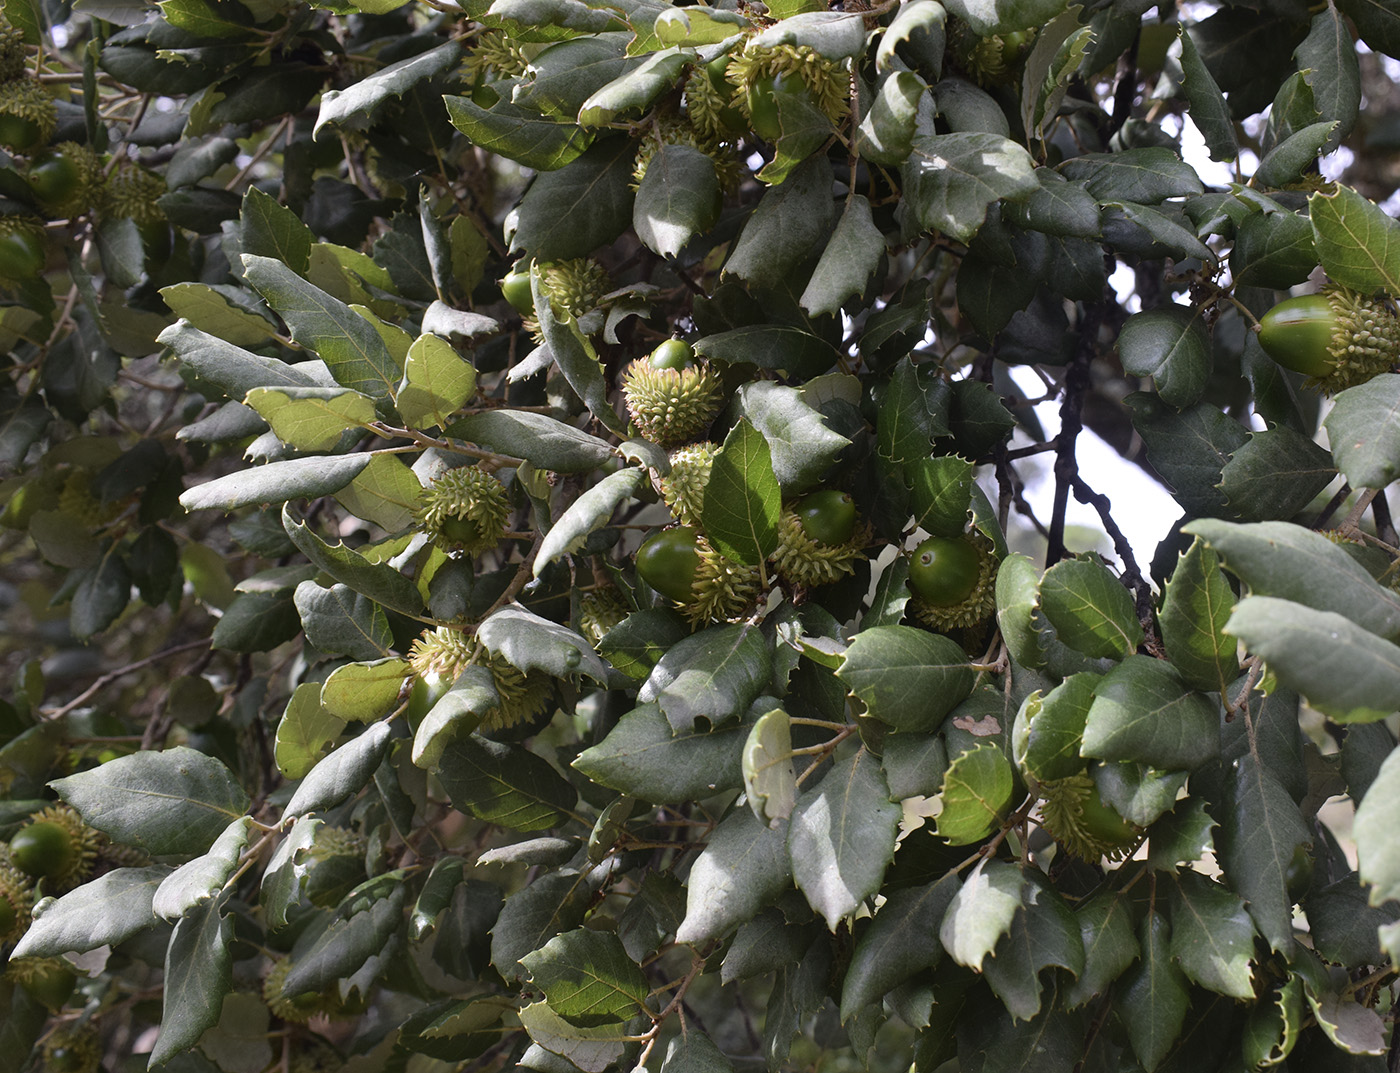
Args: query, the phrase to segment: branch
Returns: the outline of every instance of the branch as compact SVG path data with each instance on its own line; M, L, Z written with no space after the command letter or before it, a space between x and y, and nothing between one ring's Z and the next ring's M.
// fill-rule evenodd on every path
M1075 497L1079 502L1093 506L1112 541L1116 552L1124 563L1123 578L1134 592L1136 608L1140 621L1149 625L1153 620L1151 587L1142 574L1135 560L1131 546L1111 515L1111 501L1101 493L1097 493L1081 478L1076 475L1073 482Z
M1065 556L1064 533L1069 494L1078 474L1076 451L1077 438L1083 426L1082 411L1084 396L1090 384L1090 366L1097 350L1097 335L1104 313L1102 302L1085 307L1078 328L1078 346L1066 373L1064 399L1060 409L1061 428L1058 436L1054 472L1056 484L1053 514L1049 530L1049 544L1046 557L1046 567L1052 566Z

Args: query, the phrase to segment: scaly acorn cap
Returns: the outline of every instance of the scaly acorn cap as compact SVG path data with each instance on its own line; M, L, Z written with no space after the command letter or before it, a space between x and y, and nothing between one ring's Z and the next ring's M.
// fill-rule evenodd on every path
M33 880L11 862L7 846L0 846L0 946L14 941L26 931L31 921L31 914L34 898Z
M131 218L139 227L159 225L166 222L166 216L157 203L157 199L164 195L167 189L164 179L134 161L128 159L121 161L118 167L108 176L96 199L99 216L106 219Z
M292 1023L305 1024L318 1014L330 1014L338 1004L330 997L323 993L309 992L291 997L284 992L283 985L293 966L291 958L282 958L274 963L263 982L261 990L262 998L273 1014L283 1020Z
M27 53L22 31L18 30L4 16L0 14L0 82L7 82L23 78L28 74Z
M697 536L696 543L698 562L692 585L692 599L681 608L692 625L716 621L734 621L743 617L752 607L760 594L760 571L758 567L735 563L725 558L706 541L703 536Z
M412 645L407 659L414 673L421 678L437 677L453 683L470 664L477 647L475 640L463 632L446 626L441 626L424 632Z
M77 520L85 527L94 528L104 525L118 516L122 510L122 504L118 502L104 503L92 494L92 473L83 469L74 469L69 473L59 497L58 510Z
M927 603L916 595L911 595L907 607L918 621L932 630L943 632L975 626L995 612L995 582L1000 563L996 557L991 541L975 528L963 538L973 545L979 554L979 569L978 576L968 596L958 604L942 607Z
M606 633L625 619L631 612L620 592L609 586L597 588L583 594L580 599L579 612L579 631L596 648Z
M872 531L868 525L858 525L850 539L839 545L827 545L814 540L807 534L797 513L790 504L781 512L778 529L779 542L773 560L779 576L790 585L811 588L832 583L854 572L854 563L863 557L865 548L871 539Z
M12 851L15 841L28 830L40 824L50 824L60 829L66 836L70 849L69 860L58 872L49 874L42 880L45 894L62 894L75 888L91 877L98 852L105 839L99 832L85 824L76 810L64 803L48 807L32 815L27 823L19 829L11 840Z
M485 30L479 34L463 64L469 83L488 74L501 78L518 78L525 76L529 61L525 51L501 30Z
M595 308L612 287L612 282L605 269L591 258L583 257L540 266L541 287L549 298L551 310L556 319L563 319L565 315L577 319ZM543 345L544 341L537 317L530 315L523 317L523 324L537 343Z
M676 449L670 455L671 472L659 481L661 494L672 514L682 525L698 526L706 487L709 480L714 458L720 445L706 441Z
M722 386L719 378L705 362L678 369L656 369L647 357L632 362L625 371L622 386L627 408L633 422L646 439L666 449L693 441L709 429L720 409Z
M731 103L749 114L748 87L761 79L795 75L802 81L819 109L837 124L848 114L851 89L851 74L844 66L823 56L810 46L784 44L770 47L751 45L731 60L726 79L739 85Z
M684 89L686 111L691 124L700 136L714 143L722 142L732 137L732 133L722 117L724 112L733 107L731 100L733 88L731 83L727 92L716 87L704 65L696 68L687 79Z
M1259 340L1265 351L1279 363L1302 372L1314 372L1306 384L1330 396L1392 370L1400 360L1400 322L1388 304L1339 286L1329 286L1319 293L1292 298L1278 304L1262 318ZM1318 319L1318 311L1331 314Z
M415 517L418 524L441 549L454 556L477 556L496 547L503 537L511 508L507 491L499 480L479 466L462 466L444 472L424 489Z
M549 675L539 672L522 672L501 655L489 653L485 662L491 672L500 701L500 706L487 712L477 728L483 732L504 729L532 720L541 714L552 704L555 694L555 681Z
M1125 820L1100 800L1092 778L1086 772L1062 779L1040 784L1039 791L1043 798L1040 808L1040 821L1043 827L1071 854L1086 862L1097 863L1103 856L1117 861L1125 856L1136 842L1141 829ZM1091 809L1099 811L1097 819L1087 813Z
M26 76L0 82L0 115L14 117L32 124L32 137L26 138L26 144L9 146L18 152L25 153L46 145L56 129L57 122L55 102L35 79Z
M71 193L63 200L54 202L41 202L46 211L54 215L76 215L89 209L103 181L103 168L101 156L89 146L71 141L65 141L51 148L56 157L65 158L71 162L78 174L78 182ZM39 161L41 155L37 154L31 166Z
M684 145L703 153L712 160L721 189L728 191L737 189L741 176L741 168L734 155L722 146L718 137L711 131L699 129L693 122L679 116L669 116L659 120L642 138L634 162L632 188L637 189L642 183L651 160L663 145ZM712 84L702 71L703 82L714 92Z

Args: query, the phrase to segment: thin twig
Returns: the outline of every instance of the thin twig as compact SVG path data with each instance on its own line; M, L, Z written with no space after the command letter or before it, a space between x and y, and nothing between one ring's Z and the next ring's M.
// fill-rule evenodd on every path
M175 646L102 675L89 687L68 703L53 711L44 710L44 714L52 719L60 718L82 704L104 688L127 674L143 668L175 655L209 646L210 640L206 638Z

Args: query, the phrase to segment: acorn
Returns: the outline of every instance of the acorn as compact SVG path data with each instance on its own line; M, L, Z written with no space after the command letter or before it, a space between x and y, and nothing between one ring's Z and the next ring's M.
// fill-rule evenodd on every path
M699 525L705 490L709 480L714 458L720 445L706 441L675 449L670 454L670 473L659 481L662 497L673 515L683 526Z
M28 74L28 60L26 47L22 31L13 26L8 19L0 14L0 83L7 82L23 78Z
M354 885L365 878L364 861L368 843L366 838L347 828L324 825L317 829L313 843L304 859L310 868L305 894L312 904L326 908L333 908Z
M589 640L596 648L607 632L627 618L630 613L630 609L620 593L613 587L607 586L594 589L583 594L580 599L579 612L579 632Z
M31 280L44 269L47 259L46 239L43 224L35 217L23 215L0 216L0 281L19 282Z
M34 155L25 174L26 181L39 204L51 215L62 216L79 214L88 208L101 177L101 160L90 147L69 141L61 143Z
M572 318L576 320L597 307L603 298L612 288L612 282L605 269L591 258L584 257L542 266L539 270L541 287L549 298L552 315L557 319ZM536 342L542 345L545 341L536 318L532 312L523 316L523 324Z
M1041 802L1041 824L1069 853L1089 863L1096 863L1104 857L1117 861L1127 855L1140 838L1142 829L1126 820L1110 805L1102 800L1092 779L1086 772L1065 778L1040 784Z
M505 729L536 719L552 704L555 696L555 681L549 675L538 672L522 672L502 656L490 652L485 662L491 672L500 702L499 707L488 711L483 717L478 728L482 732Z
M89 528L96 528L104 525L116 518L122 511L122 504L118 502L103 503L92 491L92 473L83 469L73 469L66 478L58 502L57 509Z
M261 992L264 1001L274 1015L287 1022L305 1024L318 1014L326 1014L334 1007L331 1001L325 994L310 992L291 996L284 993L283 985L294 964L290 958L282 958L275 962L263 981Z
M715 550L694 527L682 526L661 531L649 538L637 551L635 561L638 575L656 591L676 604L693 624L711 621L738 619L747 612L759 595L761 574L758 568L732 562Z
M727 79L730 56L722 55L705 66L696 68L687 79L684 90L686 111L692 125L700 135L714 142L722 142L744 133L748 128L747 119L743 111L734 104L736 85Z
M24 957L11 959L5 967L4 977L20 985L35 999L52 1012L56 1012L66 1004L76 985L76 977L69 963L58 957Z
M697 439L709 429L720 409L722 390L720 379L706 363L689 363L680 368L659 368L651 357L633 361L624 373L622 386L627 408L633 422L646 438L664 448L679 446Z
M1277 304L1261 319L1258 336L1260 344L1276 363L1309 376L1309 384L1329 396L1391 370L1400 359L1400 321L1387 304L1341 287L1329 287L1318 293L1291 298Z
M46 893L62 893L77 887L91 875L102 838L101 834L85 824L75 809L63 804L46 808L35 814L10 840L9 853L13 865L42 883Z
M503 538L511 508L507 491L498 479L479 466L464 466L445 471L424 489L415 517L418 524L441 549L456 557L473 557L495 548Z
M778 527L779 543L773 557L779 576L790 585L813 587L832 583L853 572L855 562L862 557L869 535L868 528L858 525L858 516L851 497L834 489L812 493L783 510Z
M0 945L14 941L27 930L30 923L34 892L32 879L14 864L7 847L0 844Z
M36 79L28 77L19 77L0 83L0 144L13 152L26 154L48 143L57 125L56 104Z
M485 713L477 728L483 731L506 728L538 716L554 698L554 680L546 674L521 672L503 657L479 648L476 641L461 631L445 626L424 632L413 644L407 659L413 671L437 696L432 698L433 702L452 685L467 667L475 663L485 665L491 672L500 702L499 707Z
M474 45L463 64L468 81L473 81L493 75L497 78L520 78L526 74L529 61L525 51L505 32L498 30L485 30L480 32Z
M949 46L959 66L980 86L1008 85L1018 81L1021 72L1023 59L1033 45L1038 32L1034 27L980 37L960 20L953 20L949 37Z
M167 226L167 219L156 201L167 192L163 178L130 159L123 159L115 170L108 176L96 199L98 212L102 217L111 219L130 218L142 229L143 235L150 230Z
M849 112L851 77L844 65L823 56L810 46L784 44L770 47L750 46L733 58L726 73L726 80L737 85L733 103L748 115L756 133L768 140L774 140L779 132L769 126L763 111L765 98L775 91L786 92L805 91L815 106L837 125Z
M683 145L704 153L713 163L721 188L730 191L737 189L742 173L740 165L732 153L725 150L713 132L703 131L684 118L669 116L660 119L648 130L641 140L634 162L632 185L633 189L640 187L652 159L663 145ZM714 211L717 217L719 205Z
M943 632L976 625L995 612L995 579L999 564L989 540L979 532L973 531L960 537L932 537L919 544L911 558L907 584L913 594L908 606L918 620L932 629Z

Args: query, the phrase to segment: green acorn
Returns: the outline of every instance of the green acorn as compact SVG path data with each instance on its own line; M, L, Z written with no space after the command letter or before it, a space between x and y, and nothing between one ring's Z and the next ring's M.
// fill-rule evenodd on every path
M415 517L417 522L439 547L453 556L476 556L497 547L504 534L511 508L507 491L499 480L479 466L464 466L445 471L424 489Z
M306 883L306 896L313 905L329 908L336 906L351 889L365 878L364 860L367 847L367 839L350 829L323 825L317 829L313 843L304 859L310 868Z
M60 804L46 808L35 814L10 840L9 851L11 862L22 871L42 882L46 893L61 893L75 888L91 875L102 838L101 834L85 824L78 813L69 806Z
M861 558L870 535L868 528L857 524L857 514L849 495L829 490L814 493L785 508L780 517L778 532L779 542L773 557L779 576L790 585L810 588L832 583L853 572L855 562Z
M630 614L630 609L620 593L614 588L609 586L597 588L583 594L580 599L579 614L579 631L596 647L607 632L620 623Z
M26 154L48 143L57 125L56 104L37 80L29 77L19 77L0 83L0 144L17 153Z
M522 672L502 656L488 653L486 664L491 671L501 706L486 713L478 727L483 732L504 729L534 720L550 707L555 697L555 681L549 675L539 672Z
M1126 820L1100 797L1092 778L1086 772L1066 778L1041 784L1039 790L1043 799L1041 805L1041 824L1069 853L1087 862L1096 863L1104 856L1116 861L1127 855L1140 838L1141 829Z
M1258 340L1268 355L1281 365L1310 376L1309 384L1329 396L1392 369L1400 360L1400 322L1388 304L1340 287L1329 287L1319 293L1291 298L1277 304L1261 319Z
M1033 44L1036 36L1036 28L1031 28L980 37L960 20L953 20L949 37L950 48L959 66L980 86L1009 85L1019 78L1022 60Z
M444 625L424 632L412 645L407 659L415 675L422 679L438 679L450 686L473 661L477 646L475 639L462 631Z
M916 548L910 562L908 584L913 593L908 608L921 623L940 632L974 626L995 612L995 579L999 564L989 540L979 532L973 531L960 537L931 537Z
M438 627L426 632L417 639L410 650L408 661L415 674L438 693L445 692L469 665L476 663L486 665L491 672L500 701L499 707L486 713L478 726L484 732L509 727L537 717L554 698L554 679L537 671L527 674L517 669L503 657L486 651L474 639L461 631L447 627Z
M261 992L264 1002L276 1017L291 1023L305 1024L318 1014L328 1014L334 1007L329 997L321 993L311 992L295 995L287 995L282 987L293 966L291 958L282 958L275 962L263 981Z
M90 1023L67 1023L59 1026L46 1037L42 1046L40 1068L48 1073L96 1073L101 1067L102 1051L97 1029Z
M664 530L648 538L637 551L635 559L637 574L655 590L679 606L692 624L742 618L760 596L760 568L735 563L725 558L693 527L684 526Z
M542 290L549 297L551 312L557 320L567 317L579 318L597 307L604 297L612 288L612 282L605 269L597 261L584 257L543 266L539 269ZM545 343L537 319L532 313L523 316L523 324L537 343Z
M23 33L12 25L4 16L0 14L0 83L8 82L20 79L28 75L28 58Z
M166 185L163 178L132 160L126 159L108 176L96 199L98 214L107 219L131 218L141 229L152 229L167 226L166 216L157 203L158 199L166 193Z
M800 85L812 99L812 103L836 125L849 113L851 78L849 71L841 64L826 58L809 46L782 45L770 47L750 46L732 59L725 78L738 86L733 102L749 116L756 133L771 140L775 132L769 129L758 129L767 122L762 114L755 115L765 94L779 87L789 92Z
M498 78L520 78L526 74L529 61L523 49L502 30L484 30L479 34L473 47L463 64L468 82L491 76Z
M15 940L26 931L30 923L34 892L32 880L12 862L8 848L0 844L0 946Z
M685 118L669 116L657 121L642 138L634 161L632 188L636 189L640 186L651 160L663 145L684 145L703 153L712 160L722 190L729 191L737 189L743 171L732 153L724 149L717 137L698 128Z
M87 210L102 178L102 165L99 155L88 146L69 141L39 152L31 160L25 177L37 201L48 213L58 216L75 215Z
M45 267L47 254L43 223L34 217L18 215L0 216L0 280L15 282L27 281L38 275Z
M707 441L675 449L670 454L670 473L659 481L662 497L673 515L683 526L699 525L705 489L709 480L714 457L720 448L716 443Z
M59 499L57 509L82 523L87 528L97 528L115 519L123 510L121 502L104 503L92 493L92 474L84 469L73 469L66 478Z
M694 441L709 429L720 409L722 386L719 378L706 363L698 363L678 369L657 369L650 359L644 358L631 362L624 374L622 387L628 411L633 422L645 437L661 447L670 448Z
M69 963L58 957L24 957L12 958L5 967L4 978L19 984L32 996L52 1012L56 1012L66 1004L76 984L76 977Z
M697 67L687 79L684 90L686 111L692 125L701 136L717 143L726 141L745 132L748 126L746 116L733 102L737 86L727 79L730 56L722 55L705 67Z

